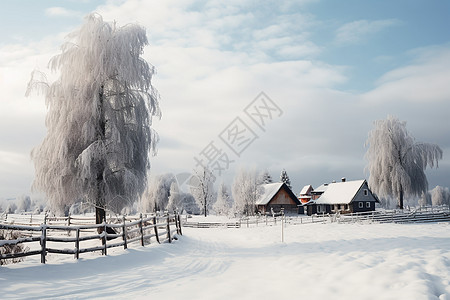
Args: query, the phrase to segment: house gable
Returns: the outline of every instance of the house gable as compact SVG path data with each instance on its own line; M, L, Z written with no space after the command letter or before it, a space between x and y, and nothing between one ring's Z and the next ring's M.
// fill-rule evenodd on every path
M352 200L351 199L351 203L356 202L368 202L366 201L380 203L380 202L378 199L372 192L369 188L367 183L364 179L364 181L360 188L354 196Z
M265 213L271 211L271 209L278 211L283 208L287 211L297 211L300 205L300 201L298 199L287 185L283 183L273 183L271 184L262 185L264 192L261 196L256 203L258 209L261 213Z

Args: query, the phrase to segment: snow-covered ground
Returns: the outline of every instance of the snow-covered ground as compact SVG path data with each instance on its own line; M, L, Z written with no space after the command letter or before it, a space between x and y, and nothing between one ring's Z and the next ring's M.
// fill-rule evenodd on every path
M39 264L39 257L28 257L22 263L0 267L0 299L60 298L179 299L450 299L450 224L414 224L408 225L386 224L316 224L288 225L284 230L284 243L281 242L281 226L277 225L235 229L202 229L184 228L184 235L172 244L151 245L144 248L136 246L130 250L116 249L105 257L98 254L84 254L78 262L69 256L53 256L46 265Z

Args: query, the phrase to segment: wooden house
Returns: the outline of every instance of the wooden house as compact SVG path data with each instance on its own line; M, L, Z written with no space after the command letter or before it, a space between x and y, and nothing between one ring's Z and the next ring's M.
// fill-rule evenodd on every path
M342 182L335 182L325 185L318 191L316 193L317 198L305 204L308 215L319 213L351 213L373 211L375 210L375 204L380 202L378 198L372 193L367 184L366 180L345 181L343 178Z
M273 183L261 185L261 195L256 202L256 206L258 211L262 214L271 213L272 211L279 212L283 208L285 212L298 213L300 208L303 213L303 208L298 198L294 194L290 188L284 183Z

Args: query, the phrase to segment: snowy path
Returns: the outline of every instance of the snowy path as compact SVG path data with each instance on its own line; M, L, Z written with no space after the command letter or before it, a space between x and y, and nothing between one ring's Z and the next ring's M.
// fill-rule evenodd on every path
M0 299L21 298L131 298L196 299L352 299L450 299L450 224L404 225L310 224L296 226L288 226L285 230L285 243L280 242L280 227L267 227L232 229L196 229L184 228L184 236L172 244L157 245L124 251L119 249L107 257L90 257L77 261L67 257L58 257L46 265L40 265L33 257L20 264L0 267Z

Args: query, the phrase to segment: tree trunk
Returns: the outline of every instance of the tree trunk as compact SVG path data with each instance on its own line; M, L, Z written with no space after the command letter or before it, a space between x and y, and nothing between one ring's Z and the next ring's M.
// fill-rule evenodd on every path
M104 208L96 206L96 224L100 224L104 221L106 221L106 213ZM99 233L103 232L102 231L102 228L99 228Z
M103 173L104 171L104 160L102 157L97 163L97 176L96 181L97 179L97 197L95 205L96 209L96 224L101 224L104 220L106 224L105 204L104 193L104 189L103 185L104 177ZM105 86L101 85L99 93L99 112L100 116L99 117L99 126L97 136L97 140L104 140L106 133L106 124L105 115L103 107L104 99L104 87ZM103 228L98 227L98 233L103 232Z
M96 219L96 224L100 224L104 222L104 220L106 224L106 214L104 206L105 205L103 189L103 172L99 172L97 176L97 198L95 203ZM103 227L98 227L97 230L99 234L103 232Z
M404 188L400 187L399 202L399 209L403 209L403 189Z

